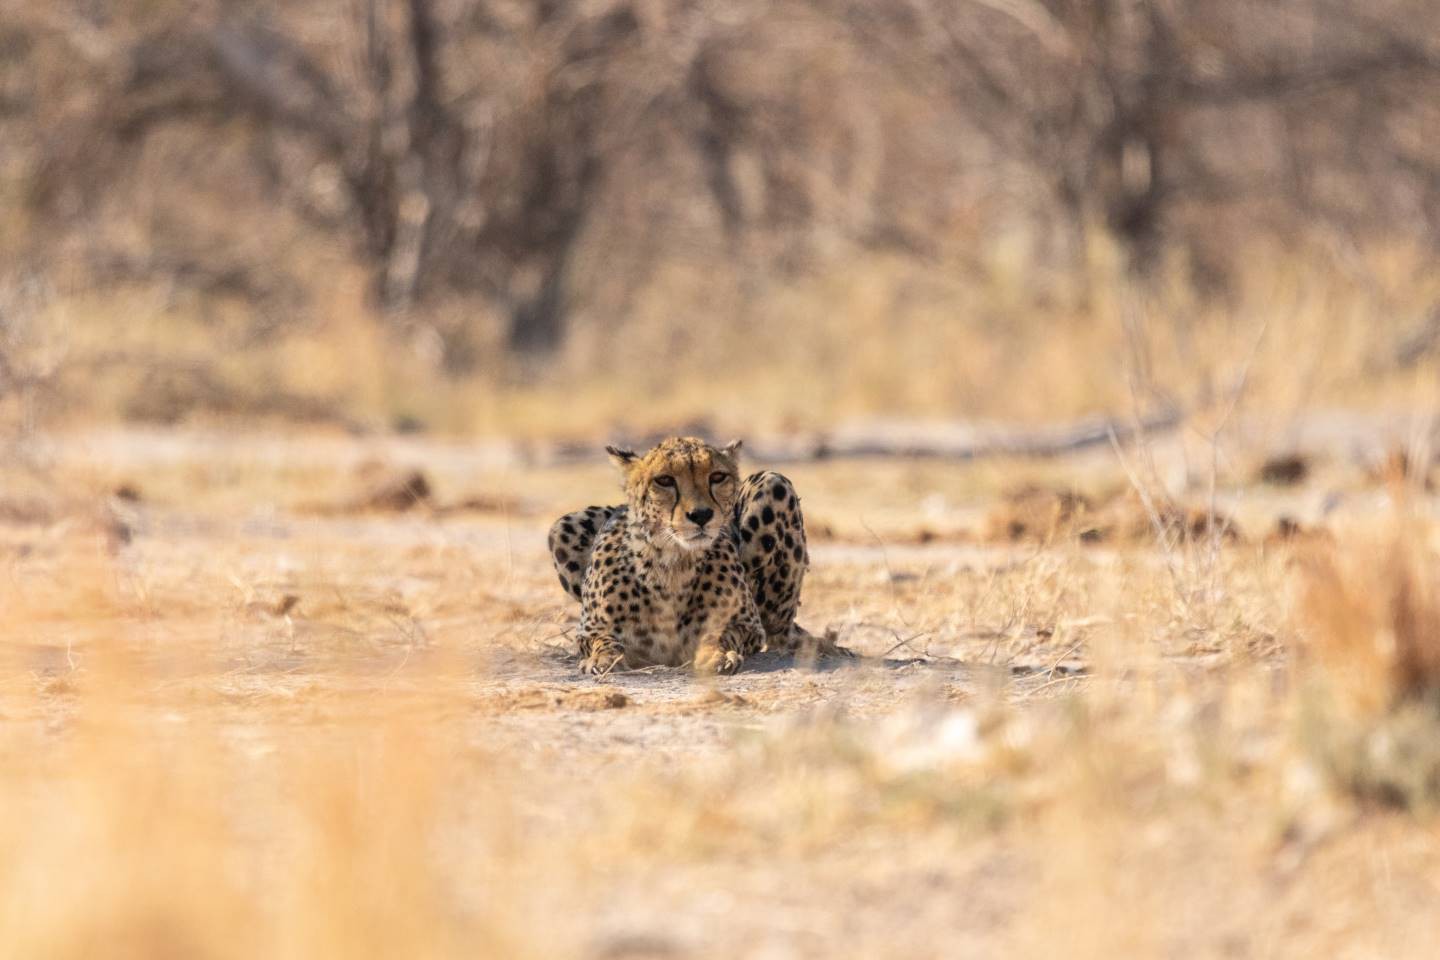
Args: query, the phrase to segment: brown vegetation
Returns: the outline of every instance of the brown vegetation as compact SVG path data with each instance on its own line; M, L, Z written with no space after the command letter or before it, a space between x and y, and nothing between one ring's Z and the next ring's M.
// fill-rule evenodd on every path
M1298 454L1285 454L1267 459L1261 466L1257 475L1260 482L1282 486L1291 486L1303 483L1309 475L1311 467L1308 458Z
M518 4L502 0L368 0L348 7L252 0L213 7L164 2L104 16L66 4L16 13L0 33L4 291L5 378L52 416L174 422L209 414L378 429L504 432L570 423L575 436L636 413L613 381L653 397L673 422L717 416L693 376L720 369L745 425L814 427L856 413L1049 419L1105 413L1120 418L1212 406L1234 385L1237 347L1265 329L1246 395L1273 409L1393 396L1435 351L1437 192L1431 89L1437 74L1433 3L1145 4L947 0ZM813 384L804 401L779 385L800 376Z
M1306 739L1317 760L1342 786L1365 798L1433 811L1440 795L1440 663L1440 584L1436 578L1436 555L1425 533L1412 521L1370 541L1320 549L1302 560L1300 607L1308 626L1301 649L1308 671Z
M1201 506L1183 507L1169 502L1149 503L1133 492L1117 493L1097 500L1072 491L1052 491L1031 485L1007 493L987 516L985 538L992 542L1029 542L1048 543L1074 541L1091 544L1129 544L1155 541L1170 545L1216 537L1229 543L1243 539L1236 523L1221 512Z

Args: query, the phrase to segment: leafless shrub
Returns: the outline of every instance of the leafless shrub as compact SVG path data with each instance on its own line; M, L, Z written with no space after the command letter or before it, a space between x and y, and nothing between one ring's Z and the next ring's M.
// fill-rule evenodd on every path
M22 253L79 270L81 285L103 286L155 277L216 297L272 304L256 314L295 318L296 289L312 296L335 248L365 271L373 302L404 324L410 306L464 304L438 331L451 370L489 362L476 316L501 317L506 351L550 353L576 328L612 324L629 312L636 292L667 266L688 265L754 296L765 284L876 248L929 264L978 266L998 235L1026 237L1036 260L1083 279L1098 235L1118 237L1131 266L1147 274L1177 259L1203 294L1231 293L1230 269L1250 238L1317 239L1340 260L1367 235L1432 245L1440 234L1440 153L1422 132L1435 126L1436 8L1420 0L1362 4L1312 0L1281 9L1234 0L1205 4L959 0L636 3L623 0L521 4L497 0L371 0L349 5L249 1L218 6L155 4L142 13L50 6L16 14L1 31L0 122L7 143L6 174L25 210ZM1402 366L1429 348L1423 313L1393 355Z
M63 332L41 316L49 293L41 282L32 277L0 281L0 428L8 445L25 444L35 433L42 409L51 392L65 356L66 346Z

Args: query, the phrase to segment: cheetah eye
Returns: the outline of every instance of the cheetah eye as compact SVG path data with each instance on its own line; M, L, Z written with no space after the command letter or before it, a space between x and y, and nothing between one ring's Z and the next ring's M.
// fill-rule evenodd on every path
M654 478L654 483L660 487L669 488L674 488L676 484L675 480L673 477L666 475L662 475Z
M710 479L711 484L720 484L732 478L728 473L718 471L711 474Z

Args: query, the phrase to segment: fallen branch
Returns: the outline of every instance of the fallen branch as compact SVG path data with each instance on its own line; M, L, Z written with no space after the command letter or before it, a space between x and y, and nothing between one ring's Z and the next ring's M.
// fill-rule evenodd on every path
M746 453L754 459L771 465L837 459L899 458L962 461L993 457L1044 458L1062 456L1093 447L1109 444L1112 437L1123 444L1179 428L1186 416L1180 409L1169 409L1140 418L1088 418L1064 424L1026 429L963 423L917 425L877 423L853 427L830 433L784 439L747 441ZM546 450L528 450L535 461L556 464L587 462L600 459L601 445L563 443ZM664 438L658 435L622 438L639 447L650 446Z

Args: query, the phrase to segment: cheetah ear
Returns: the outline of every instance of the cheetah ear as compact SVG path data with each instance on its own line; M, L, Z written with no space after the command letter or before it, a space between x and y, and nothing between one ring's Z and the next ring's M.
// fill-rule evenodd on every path
M607 445L606 450L612 462L624 471L628 471L638 458L637 454L632 450L626 449L611 445Z
M721 448L721 452L738 463L739 455L743 443L740 439L735 439Z

